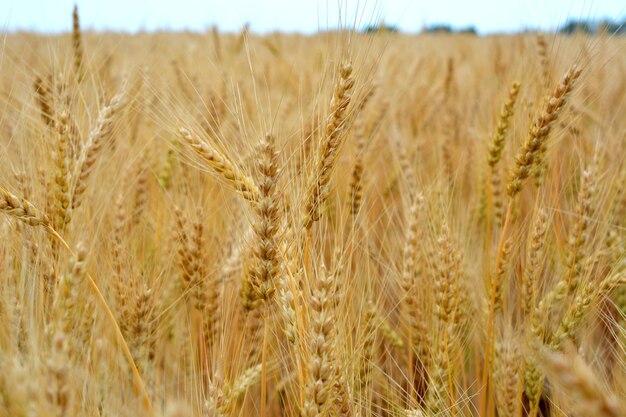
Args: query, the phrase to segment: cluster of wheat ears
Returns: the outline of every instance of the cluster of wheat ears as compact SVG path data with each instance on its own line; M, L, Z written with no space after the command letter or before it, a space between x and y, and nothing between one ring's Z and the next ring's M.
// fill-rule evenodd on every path
M282 34L175 33L126 34L81 32L76 9L73 33L65 35L5 34L0 51L0 416L335 416L624 417L626 411L626 39L604 35L424 36L336 31L307 36Z

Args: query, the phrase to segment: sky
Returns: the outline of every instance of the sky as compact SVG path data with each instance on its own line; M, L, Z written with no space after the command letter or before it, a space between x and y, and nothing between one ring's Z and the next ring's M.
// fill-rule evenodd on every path
M7 31L22 29L43 32L61 32L71 30L71 11L75 2L79 7L81 26L85 29L131 31L163 29L202 31L216 24L222 31L238 31L245 23L249 23L251 31L261 33L281 31L310 33L339 26L359 29L371 23L385 22L408 32L419 32L424 26L443 23L458 27L474 26L480 33L506 32L524 29L555 29L571 18L587 18L596 19L609 18L622 20L626 15L626 0L254 0L0 0L0 29Z

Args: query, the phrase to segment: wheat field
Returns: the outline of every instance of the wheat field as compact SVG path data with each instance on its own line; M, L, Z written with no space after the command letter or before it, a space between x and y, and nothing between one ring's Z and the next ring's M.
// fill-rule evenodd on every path
M205 32L101 33L81 31L76 9L72 34L4 33L0 54L0 416L279 416L534 417L563 416L620 417L626 413L626 37L534 33L490 36L331 31L312 35Z

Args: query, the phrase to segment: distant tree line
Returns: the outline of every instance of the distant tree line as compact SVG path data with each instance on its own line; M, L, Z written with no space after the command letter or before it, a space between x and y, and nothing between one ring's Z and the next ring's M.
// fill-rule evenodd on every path
M470 34L474 35L478 33L473 26L469 26L460 28L455 28L450 25L446 24L435 24L427 26L423 29L423 33L447 33Z
M603 33L611 35L620 34L618 35L626 34L626 17L621 22L617 21L607 20L596 21L590 20L569 20L564 26L559 29L559 33L567 34L580 33L594 34Z
M455 33L466 34L471 34L475 35L477 33L476 29L472 26L461 28L454 28L450 25L446 24L436 24L425 27L422 32L425 33L447 33L451 34ZM400 32L397 26L385 24L384 23L379 25L369 25L365 27L363 31L367 33L377 33L381 32L386 33L396 33Z
M619 35L626 34L626 17L622 21L604 20L570 20L558 30L558 33L567 34L581 33L592 34L596 34L605 33L611 35ZM435 24L424 27L422 33L462 34L469 34L473 35L477 34L476 29L472 26L460 28L456 28L448 24ZM366 33L396 33L400 32L398 26L382 23L377 25L368 25L362 30Z

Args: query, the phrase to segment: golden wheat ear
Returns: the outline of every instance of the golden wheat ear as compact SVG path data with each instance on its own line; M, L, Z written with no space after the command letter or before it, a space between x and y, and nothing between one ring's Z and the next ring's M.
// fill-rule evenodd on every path
M95 124L89 135L88 142L82 150L74 175L74 183L71 195L71 210L73 211L79 208L82 203L84 194L87 188L89 179L94 169L95 163L112 132L114 120L126 103L127 96L126 90L122 88L122 91L113 97L108 104L101 109Z
M569 344L563 353L545 350L542 354L542 364L551 380L559 389L560 394L566 398L572 410L586 416L609 417L621 417L626 415L626 404L605 386L601 384L593 370L576 351L574 347Z
M80 26L80 22L78 10L78 6L76 4L73 9L72 18L72 45L74 57L74 73L76 78L79 82L82 80L84 67L83 69L84 62L83 55L83 47L82 34Z
M195 154L201 158L205 164L235 190L241 194L247 201L256 202L259 198L259 189L253 180L249 177L236 165L232 161L202 140L188 129L181 127L178 132L181 142L195 152Z
M546 100L540 113L535 117L529 130L528 136L521 148L516 159L514 167L511 173L510 180L507 189L508 196L513 197L519 193L522 189L524 182L547 148L547 140L552 128L576 83L582 71L577 65L573 65L563 76L560 82L554 90L552 94Z
M32 226L50 226L50 221L46 215L40 211L25 199L17 197L5 189L0 187L0 210L8 215L26 223Z
M330 106L330 111L324 131L315 169L310 180L304 204L303 226L307 231L321 216L320 209L327 197L330 178L335 165L337 154L345 136L346 124L348 117L348 107L351 102L351 92L355 83L352 77L352 65L348 63L339 66L339 76L336 82Z

